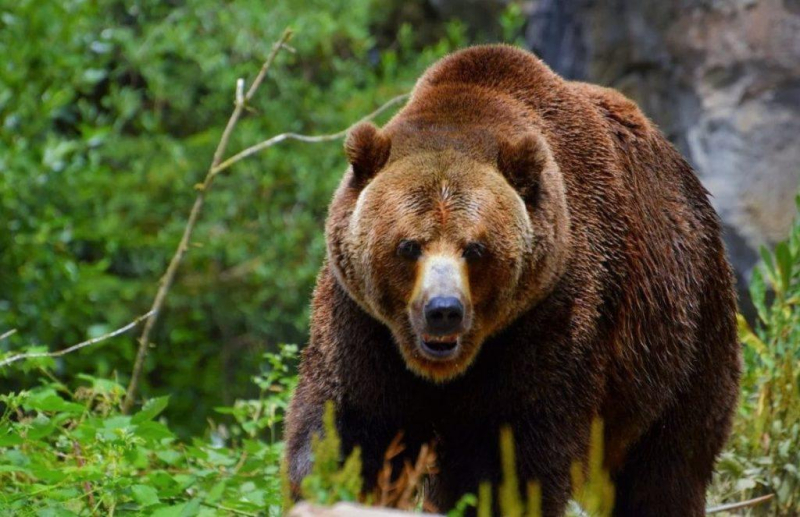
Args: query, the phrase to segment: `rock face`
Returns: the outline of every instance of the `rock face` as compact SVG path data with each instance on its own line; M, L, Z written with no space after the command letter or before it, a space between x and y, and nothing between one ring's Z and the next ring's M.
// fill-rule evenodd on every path
M785 238L795 212L794 200L800 175L800 1L796 0L617 0L609 2L586 0L542 0L529 3L526 39L530 47L563 76L615 87L636 101L693 163L726 227L728 249L743 286L756 260L758 247Z

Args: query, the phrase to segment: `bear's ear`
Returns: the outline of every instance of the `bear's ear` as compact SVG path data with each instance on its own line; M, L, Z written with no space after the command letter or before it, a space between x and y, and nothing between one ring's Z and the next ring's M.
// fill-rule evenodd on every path
M541 175L547 164L549 156L548 149L540 136L535 134L527 134L515 140L499 139L498 144L497 165L499 170L524 200L527 204L535 204L537 199Z
M370 122L363 122L354 127L348 134L345 144L345 152L352 167L356 187L362 187L383 167L388 159L391 149L391 141L383 132Z

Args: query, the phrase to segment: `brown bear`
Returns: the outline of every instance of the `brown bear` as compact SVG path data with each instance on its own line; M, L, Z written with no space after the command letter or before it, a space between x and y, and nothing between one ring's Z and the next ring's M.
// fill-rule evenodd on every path
M299 384L288 415L287 450L290 478L296 485L310 469L310 436L320 431L324 402L333 400L345 454L356 445L361 446L365 482L372 487L390 441L402 429L411 458L422 443L437 442L438 472L429 481L425 497L442 512L451 508L464 493L475 493L481 481L499 482L498 429L507 424L514 432L520 481L540 481L544 516L562 515L571 493L570 466L586 457L592 419L602 418L605 425L605 463L615 485L615 515L701 516L715 458L726 440L737 398L740 363L731 272L721 240L719 221L691 167L631 101L611 89L563 80L532 54L509 46L478 46L452 54L431 67L418 81L408 103L382 130L366 122L352 129L345 146L350 166L333 198L326 227L327 259L319 275L313 299L310 343L304 351Z

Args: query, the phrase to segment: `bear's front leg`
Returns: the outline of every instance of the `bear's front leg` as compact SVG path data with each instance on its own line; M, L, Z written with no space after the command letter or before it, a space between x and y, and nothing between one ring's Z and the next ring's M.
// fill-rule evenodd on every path
M397 420L386 415L379 415L339 404L335 409L337 431L341 440L341 460L344 461L357 446L360 450L362 467L363 493L372 493L377 485L378 475L383 467L386 453L393 439L402 431L404 451L392 458L391 464L393 478L400 474L406 461L413 463L416 459L422 444L430 441L431 433L426 433L423 429L400 425ZM292 402L291 417L288 423L286 460L288 464L288 472L294 498L300 499L300 485L304 477L310 473L313 461L311 447L312 435L324 433L322 422L325 400L309 400L301 382L296 395Z
M528 482L539 482L542 494L542 516L554 517L563 515L571 493L570 473L573 462L580 461L585 452L589 434L588 427L565 422L563 430L548 422L533 418L513 421L509 419L515 445L515 461L521 497L525 500ZM467 493L477 494L480 483L488 481L492 484L494 514L500 515L497 490L503 479L499 446L500 430L504 424L495 423L483 426L480 430L467 428L451 429L442 435L439 450L439 473L432 479L429 500L442 512L449 510Z
M384 467L386 454L393 440L401 433L402 452L392 458L390 465L393 481L401 473L405 463L414 464L422 444L430 442L433 435L423 427L411 425L407 422L402 423L396 418L390 415L349 407L342 407L337 410L337 424L342 442L342 459L346 458L357 446L360 450L362 466L363 492L370 493L375 490L379 475Z
M312 465L312 457L311 444L313 435L322 433L325 398L315 391L305 377L301 377L297 389L291 401L286 421L285 432L285 461L293 498L297 501L300 497L300 485L303 479L310 473Z

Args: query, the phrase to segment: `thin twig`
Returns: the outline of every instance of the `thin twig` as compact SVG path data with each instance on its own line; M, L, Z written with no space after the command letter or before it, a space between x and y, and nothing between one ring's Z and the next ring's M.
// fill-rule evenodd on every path
M345 129L335 133L323 135L305 135L294 133L285 133L279 134L259 143L247 148L222 162L214 169L215 174L221 172L227 169L234 164L265 149L273 146L286 140L296 140L309 143L318 143L331 141L343 138L347 133L351 127L362 122L372 120L390 108L406 100L411 95L407 93L395 97L391 99L374 111L362 118L352 125Z
M748 500L735 503L726 504L713 507L706 509L706 515L711 514L740 509L743 508L755 506L764 502L771 500L774 496L774 494L767 494L769 495L762 496Z
M1 341L9 337L17 332L17 329L12 329L0 335L0 341Z
M270 54L265 62L262 66L258 74L244 97L245 103L251 100L265 78L278 52L283 49L293 53L294 49L286 44L292 36L292 32L290 29L286 29L281 37L273 46Z
M10 357L0 362L0 367L25 359L40 358L54 358L62 356L80 349L109 339L125 332L138 325L139 323L155 314L155 310L152 310L140 316L133 321L122 327L109 333L80 343L59 351L55 352L27 353L18 354Z
M149 341L150 335L158 319L158 315L174 280L177 271L188 248L191 237L204 204L206 193L210 188L217 174L215 170L222 160L228 145L230 137L247 103L252 97L270 69L278 53L292 36L292 31L287 29L273 46L271 52L262 66L260 71L244 98L241 93L244 85L242 80L237 81L237 89L234 109L224 130L214 154L211 164L203 182L198 189L198 193L192 208L180 242L160 282L159 288L153 302L152 309L157 313L147 321L140 337L137 353L131 377L122 406L122 413L128 413L133 405L147 352L150 345Z

